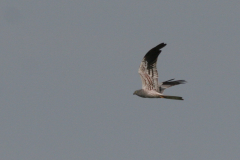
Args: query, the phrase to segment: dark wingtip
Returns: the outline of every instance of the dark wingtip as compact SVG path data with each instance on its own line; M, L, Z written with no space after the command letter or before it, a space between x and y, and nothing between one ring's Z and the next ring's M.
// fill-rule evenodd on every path
M171 86L182 84L184 84L188 82L184 80L178 80L174 81L174 79L170 79L170 80L163 82L163 85L173 85Z
M145 56L144 55L144 59L148 62L148 67L151 67L152 64L156 63L158 57L161 52L161 48L162 48L167 45L164 43L162 43L158 45L153 48L147 52Z
M179 80L177 81L181 84L184 84L188 82L184 80Z
M162 43L158 45L154 48L160 49L166 46L168 44L164 43Z

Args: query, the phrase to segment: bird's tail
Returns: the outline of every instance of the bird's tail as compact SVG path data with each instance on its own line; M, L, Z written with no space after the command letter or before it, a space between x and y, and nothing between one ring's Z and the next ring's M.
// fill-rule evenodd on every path
M160 95L160 98L170 99L177 100L183 100L183 98L181 97L176 96L164 95Z

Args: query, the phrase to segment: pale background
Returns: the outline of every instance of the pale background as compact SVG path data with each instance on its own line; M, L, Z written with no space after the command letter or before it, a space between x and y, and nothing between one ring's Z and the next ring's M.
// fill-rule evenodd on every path
M239 0L163 1L126 1L105 0L100 1L74 0L1 0L0 5L0 160L7 160L181 160L238 160L240 156L240 61L240 4ZM134 91L141 88L141 81L137 71L143 57L148 50L162 42L168 43L158 60L159 81L164 81L172 78L185 79L189 83L170 88L165 93L170 95L181 96L186 100L180 101L161 99L144 99L133 95Z

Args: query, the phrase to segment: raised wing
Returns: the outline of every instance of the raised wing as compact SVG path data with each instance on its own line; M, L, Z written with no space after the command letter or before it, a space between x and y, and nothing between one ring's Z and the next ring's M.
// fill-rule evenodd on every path
M140 65L138 72L140 75L142 82L142 89L153 90L159 91L158 80L157 63L157 59L162 50L159 50L167 45L163 43L162 43L153 48L149 51L147 53L144 57Z

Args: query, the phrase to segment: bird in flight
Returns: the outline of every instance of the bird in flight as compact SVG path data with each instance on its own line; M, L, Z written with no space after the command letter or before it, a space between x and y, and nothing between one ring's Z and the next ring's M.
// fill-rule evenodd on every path
M186 81L184 80L177 80L171 79L167 81L161 82L163 83L158 83L157 61L157 59L160 53L161 53L161 49L167 45L165 43L161 43L147 52L142 61L139 68L138 72L140 75L142 83L142 89L138 90L137 90L132 94L139 96L143 98L161 98L177 100L183 100L183 98L182 97L166 95L163 94L164 90L170 87L177 85L186 83Z

